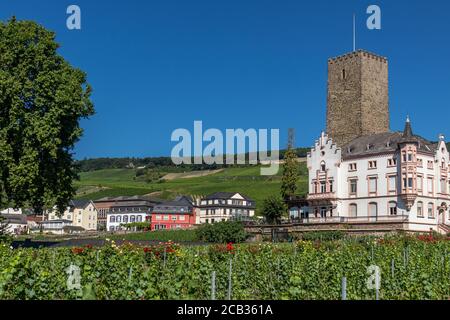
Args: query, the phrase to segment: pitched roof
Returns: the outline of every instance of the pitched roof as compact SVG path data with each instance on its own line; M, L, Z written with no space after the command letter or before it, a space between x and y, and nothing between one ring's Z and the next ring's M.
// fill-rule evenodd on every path
M167 212L175 213L179 212L186 213L192 211L193 203L192 199L190 197L184 196L179 196L174 200L168 201L158 204L153 208L153 212L158 213L163 213Z
M145 195L143 196L129 196L109 197L105 197L94 201L94 203L107 202L118 202L137 201L145 201L155 203L160 203L164 201L162 200Z
M413 136L411 125L409 117L409 115L406 120L404 132L403 130L403 137L406 138L412 138Z
M417 135L413 135L405 139L405 138L402 132L387 132L378 134L364 136L356 138L345 145L342 149L342 155L343 159L349 159L349 158L365 156L382 153L387 153L391 152L394 153L398 148L400 144L408 142L418 144L418 151L423 153L434 154L437 144L429 141Z
M347 143L342 149L342 156L344 160L355 157L359 157L382 153L393 153L398 149L400 144L409 143L413 143L417 145L418 151L423 153L434 154L438 144L431 142L420 136L413 134L411 123L409 117L407 117L403 132L387 132L362 136L355 139Z
M235 194L237 194L241 195L244 199L249 201L253 201L253 200L241 193L237 192L217 192L207 196L204 198L205 200L222 199L228 199L232 198Z
M77 208L84 208L88 206L91 202L91 200L83 200L77 199L79 200L71 200L69 204L69 206Z
M4 218L6 223L9 224L27 224L27 216L23 214L0 214L0 216Z

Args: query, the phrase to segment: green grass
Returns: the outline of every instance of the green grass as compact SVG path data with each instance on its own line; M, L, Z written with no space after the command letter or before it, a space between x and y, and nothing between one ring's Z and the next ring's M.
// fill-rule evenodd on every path
M147 241L160 241L165 242L169 241L180 242L191 242L198 241L196 235L195 230L165 230L163 231L157 231L134 233L120 235L114 234L116 235L107 236L103 237L113 240L124 240Z
M80 190L78 198L90 199L94 200L108 196L116 196L143 195L158 192L157 197L162 198L170 198L180 194L193 195L206 195L211 193L220 191L231 192L240 192L248 196L257 202L257 212L261 206L264 199L271 195L278 195L280 191L281 181L281 169L277 176L260 176L260 166L251 166L253 167L235 168L227 168L221 172L207 176L201 177L177 179L168 181L161 183L156 182L148 183L135 178L135 169L108 169L90 172L80 173L81 180L75 184ZM300 163L301 177L298 183L298 194L306 194L307 188L307 172L305 163Z

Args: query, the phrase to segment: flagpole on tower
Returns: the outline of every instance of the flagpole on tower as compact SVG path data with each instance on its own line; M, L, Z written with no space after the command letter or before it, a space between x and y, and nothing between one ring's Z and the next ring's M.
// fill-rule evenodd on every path
M356 24L355 19L356 21L355 14L353 14L353 52L357 51L356 50Z

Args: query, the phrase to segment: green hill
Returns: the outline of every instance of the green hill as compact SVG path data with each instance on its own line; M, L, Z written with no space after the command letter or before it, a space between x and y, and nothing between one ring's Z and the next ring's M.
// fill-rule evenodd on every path
M164 198L171 198L179 194L196 195L204 195L219 191L239 192L243 193L257 201L257 211L261 205L263 200L270 195L279 194L281 182L281 169L278 175L274 176L260 176L260 166L249 166L251 167L229 168L222 169L223 171L206 176L202 176L190 178L181 178L160 182L147 182L136 175L136 169L107 169L88 172L84 172L80 174L80 181L76 182L76 186L78 189L78 198L95 200L107 196L122 196L153 194L155 197ZM301 173L301 177L298 184L298 194L306 194L307 188L307 171L305 163L300 163Z

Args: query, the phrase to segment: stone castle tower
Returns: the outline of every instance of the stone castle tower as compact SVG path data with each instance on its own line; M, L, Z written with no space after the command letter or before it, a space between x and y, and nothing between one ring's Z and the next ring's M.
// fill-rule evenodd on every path
M327 133L339 147L360 136L385 132L389 131L388 72L388 63L386 58L361 50L328 60L328 66L327 125Z

